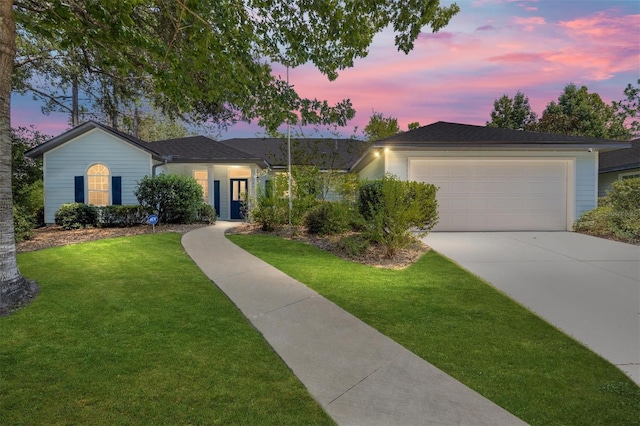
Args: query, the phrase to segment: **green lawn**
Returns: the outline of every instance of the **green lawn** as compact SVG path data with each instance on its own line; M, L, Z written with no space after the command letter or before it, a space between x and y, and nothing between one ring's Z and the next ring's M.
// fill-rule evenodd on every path
M126 238L112 239L22 254L17 257L22 274L40 283L41 294L27 307L0 321L0 425L99 424L333 424L330 419L286 366L231 302L208 280L182 250L179 234L155 234Z
M345 261L311 246L270 236L230 235L229 239L312 288L434 365L471 387L530 424L539 425L640 425L640 388L615 367L487 284L434 252L430 252L406 270L385 270Z

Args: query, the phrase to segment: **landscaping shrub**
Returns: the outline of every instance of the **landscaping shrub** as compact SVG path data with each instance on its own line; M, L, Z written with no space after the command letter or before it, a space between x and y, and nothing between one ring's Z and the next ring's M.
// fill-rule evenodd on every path
M34 223L31 215L23 209L19 208L14 205L13 208L14 236L15 242L20 242L29 239L33 234Z
M97 207L98 213L98 221L101 227L129 227L139 225L145 223L147 217L150 213L141 206L139 205L108 205L110 206Z
M640 209L640 178L635 178L631 179L624 179L613 182L611 190L607 192L608 202L618 211L632 211Z
M98 222L98 213L96 208L82 203L71 203L67 204L63 204L55 214L55 223L61 226L66 230L77 229L96 226Z
M141 206L146 210L157 212L160 223L192 223L197 220L199 210L203 202L202 188L194 178L175 174L161 174L154 177L146 176L139 182L135 194Z
M256 199L251 203L252 207L250 214L251 220L259 224L262 230L267 232L274 231L275 229L288 223L288 200L279 196L276 192L275 187L268 190L262 188L258 188Z
M600 206L593 210L584 213L574 224L574 231L607 238L612 238L631 243L640 243L640 178L633 178L614 182L611 189L606 197L601 198L599 202Z
M197 217L197 221L202 223L211 224L215 224L217 217L215 209L211 206L203 202L198 208Z
M398 250L406 247L416 241L414 231L418 231L418 236L423 236L437 224L438 219L436 193L437 189L434 185L425 183L400 181L395 176L387 175L382 180L371 182L365 182L361 188L359 200L359 210L366 220L364 235L372 241L383 245L387 257L392 258Z
M368 239L363 236L359 234L344 235L338 242L338 248L351 257L358 256L370 247L370 243Z
M308 212L303 221L308 233L323 235L333 235L343 233L351 229L355 220L354 218L355 210L345 203L324 201L319 203Z

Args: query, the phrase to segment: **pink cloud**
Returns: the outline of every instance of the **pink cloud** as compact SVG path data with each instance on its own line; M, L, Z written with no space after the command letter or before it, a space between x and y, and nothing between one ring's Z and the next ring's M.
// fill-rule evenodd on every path
M541 53L509 53L504 55L494 56L487 59L491 62L497 62L509 64L512 63L542 62L545 61L545 56Z
M526 31L531 32L535 31L539 27L546 24L545 18L537 16L539 17L529 17L525 18L519 17L513 17L512 22L517 26L522 27Z

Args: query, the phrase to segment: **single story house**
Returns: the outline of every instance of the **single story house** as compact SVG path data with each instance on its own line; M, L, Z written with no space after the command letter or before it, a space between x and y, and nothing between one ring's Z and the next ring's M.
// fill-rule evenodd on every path
M203 199L214 207L220 219L227 220L241 219L241 203L244 192L252 193L275 173L288 170L287 141L275 138L232 139L224 141L216 141L204 136L195 136L152 142L144 141L94 121L88 121L28 151L25 156L43 159L45 210L45 223L54 224L56 211L65 203L80 202L100 206L107 205L138 204L134 193L138 183L144 176L162 173L175 173L194 177L203 188ZM292 164L304 164L346 172L366 147L365 142L349 139L292 139Z
M606 195L606 191L610 189L613 182L619 180L640 177L640 139L630 140L631 148L605 152L601 153L599 159L599 178L598 195L602 197Z
M403 179L433 183L439 187L438 196L440 222L435 230L466 231L570 230L575 219L584 212L596 207L598 191L598 153L630 147L626 142L438 122L369 144L351 139L297 139L292 142L292 164L313 164L321 168L357 173L361 179L377 179L389 173ZM287 168L286 140L254 138L217 141L199 136L152 142L145 142L90 120L26 152L30 158L43 158L45 194L45 223L53 223L55 213L61 204L77 201L98 205L138 203L133 193L141 177L161 173L176 173L193 176L202 186L205 201L215 207L220 219L240 219L241 193L252 193L276 172Z

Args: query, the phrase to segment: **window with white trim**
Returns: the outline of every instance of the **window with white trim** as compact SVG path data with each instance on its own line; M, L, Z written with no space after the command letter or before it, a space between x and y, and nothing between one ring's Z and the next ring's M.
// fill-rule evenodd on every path
M619 180L630 179L635 178L639 178L640 176L640 171L636 171L634 172L620 173L619 176Z
M104 165L99 163L91 166L87 171L87 180L88 186L87 190L88 200L88 204L98 206L105 206L109 204L109 181L110 174L109 169Z

